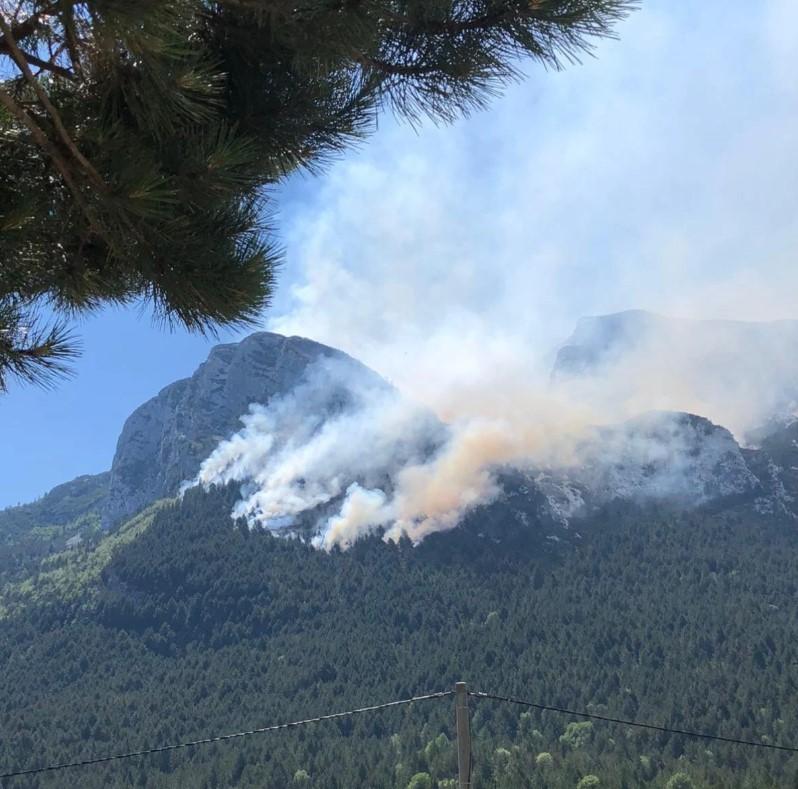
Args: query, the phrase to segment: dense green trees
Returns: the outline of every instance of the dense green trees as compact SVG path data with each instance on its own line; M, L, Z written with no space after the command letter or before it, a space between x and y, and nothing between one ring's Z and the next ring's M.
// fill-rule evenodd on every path
M694 789L695 785L689 775L683 772L678 772L669 779L666 785L666 789Z
M83 592L66 599L39 574L14 587L15 612L0 620L0 766L28 766L260 726L450 687L461 678L473 687L536 701L685 728L792 744L798 716L794 703L798 678L798 575L795 527L739 513L680 515L615 509L584 525L582 542L547 552L523 528L508 550L509 533L499 542L468 527L432 537L416 548L367 539L345 553L317 552L300 542L232 526L227 515L237 491L194 492L156 514L150 526L97 562L106 539L72 553L69 566L77 574L80 559L98 571L84 574ZM456 772L452 703L444 699L198 749L15 782L14 787L242 787L405 788L427 774L435 788L449 787ZM593 776L612 789L679 786L763 789L788 786L798 777L798 757L788 754L692 740L474 699L472 706L475 786L484 789L573 789Z
M451 119L480 106L517 72L518 62L529 57L553 68L587 50L595 38L606 35L634 3L628 0L161 0L22 0L0 6L0 335L0 392L11 374L45 382L73 351L63 325L38 326L32 312L43 303L64 315L110 303L149 300L164 319L198 330L251 320L268 301L278 255L268 231L264 189L297 167L314 168L373 129L376 113L384 104L405 118Z
M99 530L101 509L107 494L109 476L108 472L96 475L86 475L56 487L37 501L0 510L0 580L14 573L23 574L35 566L42 557L65 548L67 541L81 532L87 535Z

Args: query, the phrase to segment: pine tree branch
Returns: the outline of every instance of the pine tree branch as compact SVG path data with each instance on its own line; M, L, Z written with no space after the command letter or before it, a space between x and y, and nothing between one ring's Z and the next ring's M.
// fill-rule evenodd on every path
M56 378L72 375L72 370L67 366L69 361L77 356L79 349L71 333L63 322L58 322L48 328L42 327L36 316L24 311L18 303L0 298L0 394L8 391L8 376L14 376L23 381L48 388L54 384Z
M20 48L20 52L29 65L37 67L55 74L63 78L71 80L76 80L75 74L71 71L50 61L44 60Z
M46 134L26 110L17 103L13 97L0 86L0 102L11 112L13 116L29 130L34 140L52 160L67 186L73 194L76 202L93 226L94 223L92 214L81 192L74 179L68 164Z
M85 157L79 149L67 131L57 110L52 103L40 82L33 74L27 62L19 49L12 31L3 14L0 12L0 28L9 47L13 58L27 80L31 85L42 104L50 116L58 134L72 155L84 169L96 187L102 191L106 189L103 179L94 167Z
M378 58L374 58L363 53L355 52L352 57L362 66L391 76L422 76L442 72L440 65L414 65L391 63Z
M381 16L387 29L399 35L410 36L411 40L426 36L444 36L454 39L463 34L497 31L512 23L532 24L539 26L544 35L549 28L561 29L566 37L570 28L576 27L575 36L586 33L585 26L594 34L608 33L601 19L594 16L595 10L583 8L567 10L560 10L563 4L560 0L517 0L487 13L463 19L428 20L414 23L403 15L386 13ZM444 75L448 73L446 67L440 64L408 63L397 63L358 52L352 56L360 65L390 76L405 77L423 77L437 74ZM622 14L623 10L633 6L636 0L613 0L607 4L611 16ZM556 63L556 55L539 48L538 55Z
M550 22L558 22L557 18L542 11L543 7L546 5L545 0L530 0L525 8L519 4L511 8L498 9L490 13L462 20L429 21L404 30L416 34L436 34L457 35L462 33L489 29L518 18L535 19Z
M401 17L392 17L402 32L414 34L433 34L457 35L462 33L488 30L519 19L537 21L543 23L566 27L585 18L586 14L584 10L565 12L554 11L548 7L556 4L548 0L530 0L524 3L520 2L507 8L497 9L489 13L460 20L449 20L427 21L412 26L402 25ZM625 4L619 1L616 5L620 7ZM633 6L633 0L625 5Z
M81 74L82 68L79 56L79 47L75 25L72 0L61 0L61 14L65 35L65 43L73 68L77 74Z
M12 38L16 41L23 39L37 31L42 25L42 17L46 16L54 12L57 7L57 3L54 3L35 13L27 19L11 27ZM8 39L4 35L0 37L0 53L10 54L10 48Z
M71 81L75 76L71 71L53 62L52 58L49 60L45 60L19 47L19 41L35 32L42 24L41 17L47 15L51 8L37 13L21 23L11 26L12 36L21 53L29 64L48 71ZM0 36L0 54L10 55L12 51L8 39L4 36ZM14 15L18 14L22 4L20 1L15 10Z

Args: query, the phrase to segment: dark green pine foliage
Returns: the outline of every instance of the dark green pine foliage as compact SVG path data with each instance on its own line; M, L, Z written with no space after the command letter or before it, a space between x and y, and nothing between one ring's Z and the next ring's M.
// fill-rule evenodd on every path
M0 595L0 771L127 751L282 722L448 688L463 678L474 688L601 714L795 746L798 664L798 538L794 526L740 512L675 514L614 506L580 527L582 541L565 547L524 526L498 540L486 525L432 536L417 548L368 538L349 551L326 554L299 542L232 525L228 515L238 491L188 492L181 504L161 508L149 528L99 561L113 534L73 551L57 585L45 581L57 566L51 557L16 590L17 609L7 587ZM227 788L452 789L456 769L451 698L209 746L7 782L9 789ZM784 789L798 781L798 755L715 743L540 712L484 700L472 700L475 785L481 789L678 789Z
M378 108L386 105L403 118L449 120L479 107L517 74L525 56L555 69L589 49L593 39L611 34L614 24L635 5L631 0L183 0L20 0L0 7L0 392L12 376L47 383L76 350L65 324L71 315L110 303L149 302L164 321L201 331L251 321L268 302L279 255L269 234L267 188L298 167L314 169L373 129ZM42 308L57 317L54 325L35 320Z

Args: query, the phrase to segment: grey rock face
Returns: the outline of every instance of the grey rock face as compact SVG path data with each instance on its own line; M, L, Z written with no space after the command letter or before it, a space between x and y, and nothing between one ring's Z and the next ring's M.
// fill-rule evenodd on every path
M252 403L266 404L274 397L288 394L300 383L310 365L324 358L339 360L358 374L372 377L378 385L386 386L379 377L344 353L303 338L261 332L253 334L239 343L216 346L192 376L169 385L156 396L135 410L127 420L119 437L111 471L110 488L102 522L107 527L112 526L159 498L176 494L182 482L195 476L201 463L223 439L228 437L240 427L239 419Z
M636 352L642 353L672 351L678 360L705 367L712 378L727 377L755 370L759 372L768 380L782 380L786 375L794 385L798 380L798 365L795 360L798 343L798 321L750 322L740 321L676 319L640 310L632 310L601 316L583 317L578 321L574 332L559 350L552 372L555 379L589 375L600 375L611 365Z
M730 432L702 417L684 413L652 412L616 427L599 431L594 442L587 448L577 476L600 500L623 499L650 500L665 499L699 505L711 500L750 493L757 487L757 479L747 466L739 446Z
M791 520L798 518L798 422L782 428L770 435L759 449L742 449L729 431L702 417L677 412L654 412L614 427L600 429L578 451L579 461L571 467L541 470L534 478L535 485L546 497L549 515L564 528L608 502L659 503L684 510L710 504L721 508L748 507L760 514Z
M780 450L779 466L765 449L742 450L730 432L702 417L678 412L652 412L618 425L597 429L578 446L569 465L545 468L501 469L498 477L503 494L467 515L463 525L483 536L501 540L513 533L526 530L544 538L544 543L572 544L581 539L581 533L596 526L595 516L601 516L608 505L655 507L662 512L683 512L707 506L714 511L735 510L754 518L765 516L791 521L797 518L788 481L798 478L798 424L793 434L782 431L770 439Z
M673 319L642 311L630 311L606 316L581 318L573 334L559 351L551 373L552 381L583 402L610 406L631 396L668 410L699 413L729 428L750 444L749 432L774 418L780 420L798 413L798 321L758 322Z
M696 507L711 501L754 494L760 486L759 480L749 467L742 451L730 432L701 417L685 413L653 412L617 426L599 429L576 450L577 463L571 468L548 470L539 476L538 483L546 493L553 511L562 516L561 520L613 500L644 502L661 501L681 506Z
M742 449L729 431L700 416L678 412L651 412L621 424L595 429L577 448L566 466L497 469L502 495L466 514L462 526L486 538L501 540L525 531L544 539L540 546L577 543L597 522L594 517L606 517L607 506L656 508L660 512L683 512L708 506L712 511L735 511L755 523L759 516L774 517L789 522L797 519L792 485L798 486L798 423L769 437L768 449Z
M798 517L798 421L793 420L785 424L772 429L761 443L761 448L746 450L749 465L761 481L761 492L756 502L757 511L765 514L788 515L794 518Z
M635 310L603 316L580 318L574 332L565 342L558 352L552 371L552 378L556 380L576 376L588 375L598 372L603 366L619 359L625 354L638 348L657 330L663 331L669 323L668 319L643 311Z

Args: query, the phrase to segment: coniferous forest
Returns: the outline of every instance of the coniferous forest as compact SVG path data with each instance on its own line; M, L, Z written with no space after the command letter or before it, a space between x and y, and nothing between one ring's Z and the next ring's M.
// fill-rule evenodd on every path
M798 539L793 526L738 510L684 514L614 505L581 526L581 538L568 545L521 527L497 535L474 518L451 532L434 535L417 547L366 538L349 551L328 553L229 520L235 490L190 491L181 502L156 505L113 532L47 557L34 572L7 571L0 603L0 765L3 772L250 729L451 688L460 679L473 689L594 713L776 744L795 745L798 716L794 703L798 673L798 570L792 560ZM6 781L3 787L346 787L455 787L454 702L451 697L173 752ZM798 754L692 739L481 699L471 699L475 787L613 787L798 787Z

